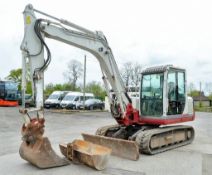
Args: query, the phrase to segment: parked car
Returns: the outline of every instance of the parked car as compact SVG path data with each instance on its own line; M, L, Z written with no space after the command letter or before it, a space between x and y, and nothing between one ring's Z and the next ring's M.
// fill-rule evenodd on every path
M82 92L82 95L79 96L79 99L76 103L76 109L80 109L81 107L82 105L83 107L84 97ZM92 93L85 93L85 101L89 99L94 99L94 94Z
M67 94L66 95L62 101L61 100L60 106L61 108L72 109L79 109L79 108L83 103L83 98L84 100L83 93L79 92L71 92ZM91 93L85 93L85 97L86 101L88 99L94 98L94 95Z
M28 107L35 107L35 102L33 100L32 95L28 94L26 94L25 97L25 105L26 109Z
M60 107L60 103L68 92L69 91L55 91L47 98L49 99L45 100L44 105L45 108L58 108Z
M98 109L99 109L103 110L105 105L104 102L98 99L89 99L85 101L85 109L91 110Z
M26 108L31 107L35 107L35 102L34 102L31 94L25 94L25 106ZM18 94L18 101L19 105L22 105L22 99L21 94Z

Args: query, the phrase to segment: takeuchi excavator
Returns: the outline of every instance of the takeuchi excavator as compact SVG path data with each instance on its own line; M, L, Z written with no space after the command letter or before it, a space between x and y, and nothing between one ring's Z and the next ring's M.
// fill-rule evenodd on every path
M184 69L170 65L151 67L146 69L141 72L140 92L139 99L131 99L128 94L123 82L111 49L106 38L102 32L98 31L94 32L66 20L54 17L36 9L30 4L25 7L23 14L24 18L24 37L21 45L23 74L22 75L22 91L23 97L25 92L26 83L25 83L27 67L26 65L30 65L30 72L32 81L33 95L37 107L28 110L24 108L19 110L23 115L24 123L22 128L23 142L20 148L20 153L21 157L39 167L44 168L66 165L66 162L57 155L53 150L47 137L43 137L45 120L43 110L44 72L50 63L51 59L51 53L46 43L45 38L53 39L81 49L89 52L98 60L102 73L102 77L110 103L111 113L117 124L110 126L104 126L98 129L95 136L89 137L85 136L85 140L94 142L101 145L99 139L109 138L106 143L110 146L110 137L113 142L124 140L126 145L133 142L138 145L140 153L155 154L191 143L194 138L194 131L193 127L185 125L173 125L175 124L194 120L195 116L192 98L187 96L186 77L186 71ZM45 20L41 18L37 19L35 13L45 16ZM122 151L122 144L116 144L117 150ZM35 117L30 116L31 111L36 113ZM46 54L46 58L44 58L44 49Z

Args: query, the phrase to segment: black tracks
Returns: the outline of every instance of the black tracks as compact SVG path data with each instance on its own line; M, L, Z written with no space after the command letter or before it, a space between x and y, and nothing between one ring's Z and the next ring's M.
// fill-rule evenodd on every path
M140 153L149 154L153 155L154 154L160 153L169 150L174 149L181 146L189 144L193 141L195 135L194 130L192 126L182 125L179 125L175 126L170 126L154 128L149 128L145 130L138 130L138 132L133 136L139 147L139 149ZM96 131L96 135L99 135L106 136L108 130L112 130L120 127L118 126L120 125L111 125L109 126L105 126L101 128L100 128ZM152 142L156 143L152 147ZM167 142L166 139L170 139Z

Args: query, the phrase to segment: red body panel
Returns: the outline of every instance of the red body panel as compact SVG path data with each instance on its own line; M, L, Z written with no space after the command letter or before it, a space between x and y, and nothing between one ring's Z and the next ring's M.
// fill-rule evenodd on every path
M190 114L183 115L169 116L166 118L162 117L158 117L146 116L145 117L139 116L139 112L138 110L133 108L132 105L133 104L128 104L126 109L126 113L124 114L124 118L122 119L116 119L118 123L123 125L127 126L135 124L142 125L146 124L157 125L165 125L179 123L185 122L192 121L195 119L195 113L192 114L194 115L188 115Z
M185 122L192 121L195 119L195 114L191 115L181 115L180 117L178 116L175 118L158 118L148 117L150 118L146 117L141 117L141 118L140 122L143 123L148 124L161 125L165 125L179 123Z
M4 106L7 107L5 106L9 107L13 107L18 106L18 101L9 101L0 99L0 106Z

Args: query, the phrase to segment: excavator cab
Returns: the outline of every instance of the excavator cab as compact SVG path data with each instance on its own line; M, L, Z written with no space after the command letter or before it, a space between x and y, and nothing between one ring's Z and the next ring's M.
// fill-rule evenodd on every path
M142 72L140 94L140 112L142 120L146 123L151 122L151 124L168 124L181 122L193 120L194 116L193 111L193 102L191 97L187 97L186 84L186 73L185 69L178 68L171 65L167 65L165 66L152 67L146 69Z

